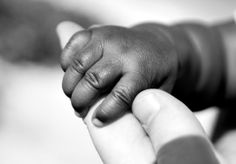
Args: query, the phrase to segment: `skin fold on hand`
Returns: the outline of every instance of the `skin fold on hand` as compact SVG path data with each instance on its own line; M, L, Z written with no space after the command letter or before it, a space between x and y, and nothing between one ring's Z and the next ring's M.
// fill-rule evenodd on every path
M92 27L75 33L71 38L63 50L61 57L61 64L62 68L65 72L63 80L62 87L65 93L71 100L72 105L76 111L82 117L86 116L89 108L102 94L107 94L105 100L99 105L98 109L93 116L101 122L96 126L102 126L102 123L107 124L122 116L130 108L135 97L140 92L148 88L157 87L163 90L170 92L175 82L178 70L178 58L172 41L167 33L162 31L159 26L155 34L137 27L128 28L116 26L104 26L100 27Z

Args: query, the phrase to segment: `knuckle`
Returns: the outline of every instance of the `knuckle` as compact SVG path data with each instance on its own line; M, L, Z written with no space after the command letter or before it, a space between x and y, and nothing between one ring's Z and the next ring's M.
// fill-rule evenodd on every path
M101 86L102 80L100 75L98 74L100 73L89 71L88 73L87 71L84 77L85 81L91 86L96 89L99 89Z
M129 93L129 89L126 87L120 87L118 88L113 90L111 94L112 94L113 97L117 100L118 100L119 103L122 103L126 105L126 106L130 106L130 104L132 100L132 99Z
M74 58L74 59L71 66L72 70L73 70L80 74L84 74L85 68L85 63L83 62L84 61L79 58Z

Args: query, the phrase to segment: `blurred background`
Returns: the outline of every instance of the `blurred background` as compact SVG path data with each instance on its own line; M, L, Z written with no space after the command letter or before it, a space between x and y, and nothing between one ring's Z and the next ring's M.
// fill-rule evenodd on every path
M75 116L69 100L65 97L61 88L61 83L63 74L58 63L60 54L59 42L55 30L56 26L60 21L67 20L75 21L85 28L93 24L110 24L128 26L142 22L152 21L170 24L176 22L190 20L204 21L210 23L221 20L231 18L236 7L236 0L230 0L219 1L211 0L151 0L147 1L143 0L103 0L99 1L93 0L9 0L0 0L0 164L7 164L20 163L29 164L66 164L87 163L100 164L101 162L93 146L86 128L82 121ZM214 132L219 119L219 112L216 108L212 108L197 114L209 135L214 138ZM234 132L234 128L230 128L230 132L226 133L217 140L215 140L216 146L221 150L227 151L233 155L236 151L235 149L229 149L227 145L234 143L236 136Z

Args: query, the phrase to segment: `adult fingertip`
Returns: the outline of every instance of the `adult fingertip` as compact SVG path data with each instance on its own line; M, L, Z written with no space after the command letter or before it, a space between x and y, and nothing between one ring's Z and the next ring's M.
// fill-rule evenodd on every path
M150 137L151 141L154 146L155 151L158 152L161 147L167 143L178 138L191 135L195 135L205 137L204 131L200 124L193 114L184 104L174 97L167 93L163 91L155 89L151 89L153 90L148 90L144 91L137 96L133 104L133 110L132 108L134 114L141 123L147 133Z
M145 90L139 93L135 98L132 105L132 110L134 114L139 120L143 125L148 124L149 120L150 122L152 118L154 116L160 111L161 107L158 97L156 92L160 92L158 90L154 89L147 89L149 90Z
M142 104L145 103L149 103L150 101L150 99L157 101L156 104L157 102L159 106L161 104L159 103L158 102L158 95L161 93L158 93L163 91L156 89L147 89L143 91L138 94L135 98L132 105L133 107L136 106L134 107L138 107Z

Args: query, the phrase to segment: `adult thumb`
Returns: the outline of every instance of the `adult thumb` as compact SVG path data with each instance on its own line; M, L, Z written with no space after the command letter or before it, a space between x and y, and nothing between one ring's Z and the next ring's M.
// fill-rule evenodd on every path
M214 149L210 142L207 138L203 129L198 121L194 115L185 105L175 98L169 94L163 91L154 89L150 89L142 92L136 97L133 103L132 109L134 114L140 122L148 135L152 143L155 153L157 157L158 164L198 164L202 163L213 164L219 163Z

